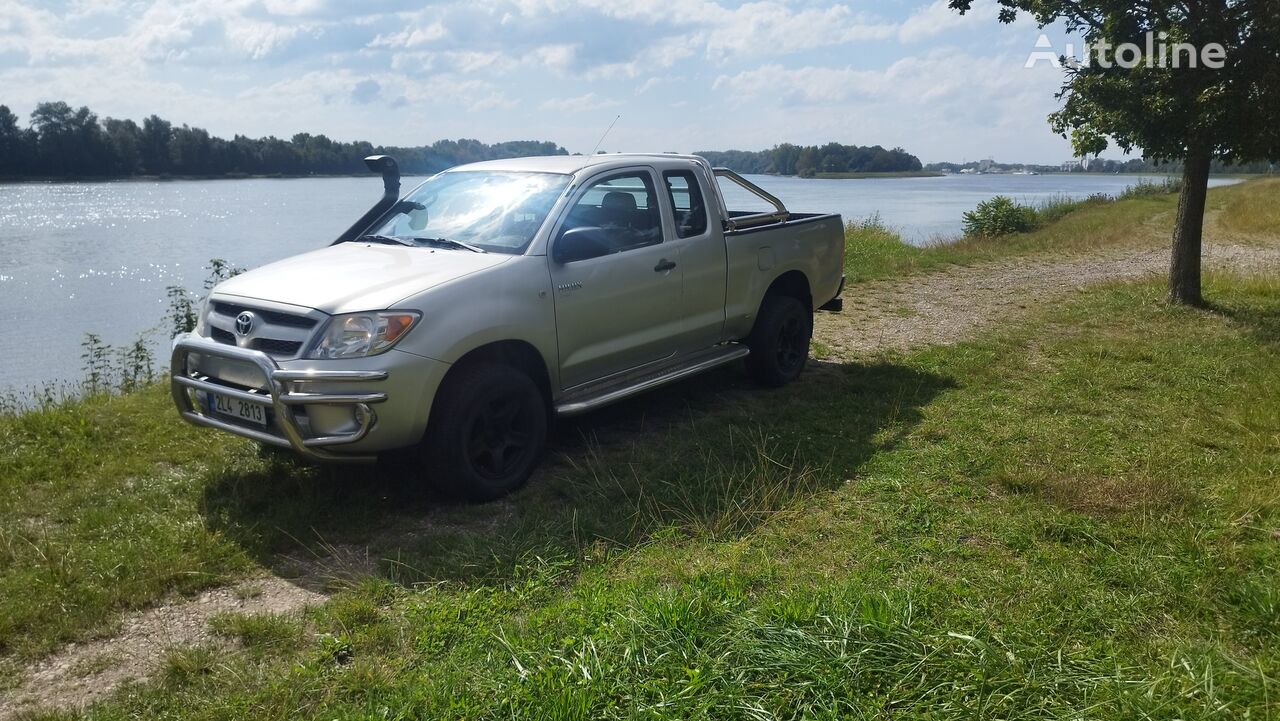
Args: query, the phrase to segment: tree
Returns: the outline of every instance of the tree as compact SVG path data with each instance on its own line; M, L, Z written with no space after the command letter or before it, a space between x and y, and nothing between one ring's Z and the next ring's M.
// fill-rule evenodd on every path
M1169 298L1177 303L1201 305L1201 250L1208 177L1213 159L1234 162L1280 157L1280 13L1276 0L1157 0L1135 3L1130 0L999 0L999 21L1011 23L1019 12L1028 12L1041 27L1061 21L1069 32L1082 34L1087 47L1103 53L1129 43L1140 48L1139 62L1130 67L1120 52L1079 64L1068 63L1063 87L1058 94L1064 105L1049 117L1052 129L1071 139L1078 155L1098 154L1112 142L1127 151L1137 146L1149 157L1182 160L1183 182L1172 239ZM1205 50L1215 43L1223 47L1225 58L1220 68L1211 67ZM951 8L963 14L971 10L972 0L948 0ZM1195 48L1195 63L1187 53L1179 53L1179 43Z
M11 175L16 175L22 170L22 132L18 125L18 117L6 106L0 104L0 177Z
M818 170L821 159L817 148L812 146L806 146L801 151L796 162L796 174L803 178L810 178L814 176Z
M171 123L160 118L154 114L144 119L142 127L141 140L139 149L142 165L145 171L152 174L167 173L172 164L170 153L170 145L173 134Z

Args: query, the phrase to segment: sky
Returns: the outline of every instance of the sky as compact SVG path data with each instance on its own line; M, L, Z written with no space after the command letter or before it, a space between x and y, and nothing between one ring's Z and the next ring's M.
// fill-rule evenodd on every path
M1041 32L1028 17L1008 26L997 23L994 0L981 0L962 18L939 0L823 1L813 0L363 0L0 0L0 102L24 117L38 101L57 100L90 107L101 116L139 119L152 113L217 134L290 137L298 131L389 145L424 145L442 138L555 141L572 152L590 153L615 117L620 116L600 149L629 152L764 149L782 142L901 146L926 161L994 159L999 162L1059 163L1073 156L1069 144L1050 130L1045 117L1055 109L1063 72L1045 62L1024 68ZM1047 29L1056 48L1070 40Z

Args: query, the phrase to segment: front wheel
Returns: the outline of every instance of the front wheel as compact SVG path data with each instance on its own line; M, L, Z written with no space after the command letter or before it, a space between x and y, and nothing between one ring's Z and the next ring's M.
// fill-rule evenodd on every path
M545 399L534 382L525 373L508 366L486 363L458 369L445 383L436 397L423 447L425 464L436 485L449 494L476 502L493 500L519 488L529 477L539 461L546 441L548 421Z
M807 362L812 329L812 312L800 301L790 296L770 295L764 299L755 324L745 343L751 350L745 361L748 374L756 381L766 386L779 387L796 379L803 370Z

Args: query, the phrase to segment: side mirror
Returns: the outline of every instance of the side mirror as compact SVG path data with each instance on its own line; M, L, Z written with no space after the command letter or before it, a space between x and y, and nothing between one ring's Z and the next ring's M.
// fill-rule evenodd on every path
M612 248L608 235L608 231L603 228L595 226L585 226L568 229L559 235L554 244L552 251L552 258L556 263L563 264L598 257L609 254Z

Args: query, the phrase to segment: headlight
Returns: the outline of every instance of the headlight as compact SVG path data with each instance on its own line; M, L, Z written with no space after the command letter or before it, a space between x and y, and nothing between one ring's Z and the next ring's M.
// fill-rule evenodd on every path
M419 314L414 312L389 311L381 312L357 313L333 316L328 322L322 335L307 354L309 359L329 359L373 356L389 350L419 320Z

